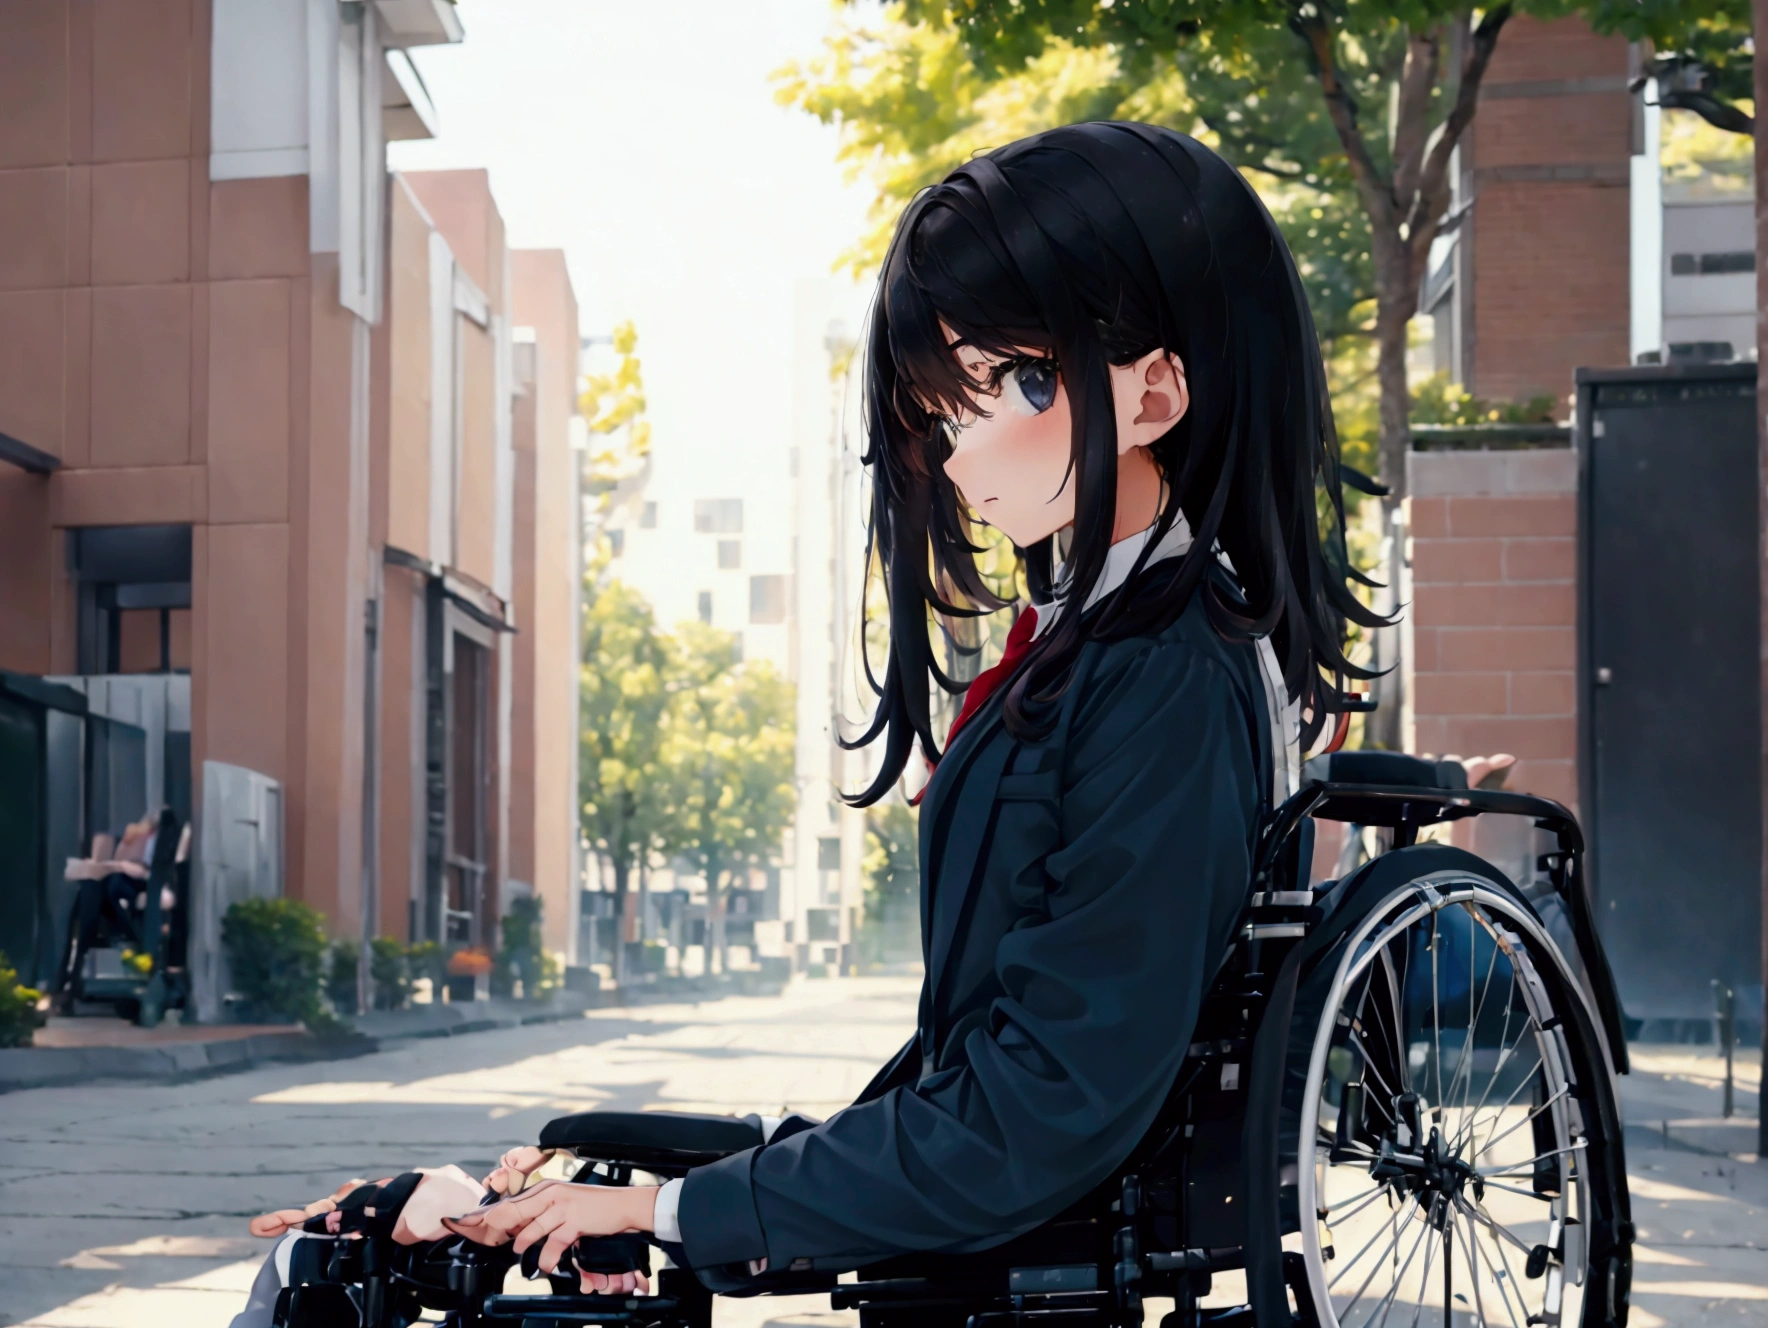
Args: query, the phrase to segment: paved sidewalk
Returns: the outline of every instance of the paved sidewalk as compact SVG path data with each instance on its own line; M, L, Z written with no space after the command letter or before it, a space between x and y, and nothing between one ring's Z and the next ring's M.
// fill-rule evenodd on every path
M243 1234L249 1215L331 1190L341 1178L454 1160L482 1174L505 1147L533 1139L552 1116L593 1107L772 1112L786 1105L822 1116L849 1102L912 1030L918 982L913 978L801 981L781 995L593 1010L569 1023L516 1027L484 1035L406 1040L373 1055L334 1064L264 1066L197 1084L130 1083L31 1090L0 1097L0 1324L41 1328L224 1328L240 1305L267 1247ZM854 1316L830 1316L826 1298L721 1303L719 1328L855 1324Z
M373 1055L329 1065L265 1066L199 1084L118 1084L20 1092L0 1099L0 1324L27 1328L224 1328L240 1304L265 1248L242 1233L252 1213L329 1190L341 1178L451 1160L481 1171L510 1143L531 1139L551 1116L588 1108L830 1112L848 1102L912 1029L917 981L910 977L800 981L780 996L596 1010L565 1024L518 1026L483 1036L403 1040ZM1760 1078L1756 1057L1741 1057L1738 1108L1750 1125L1718 1126L1717 1058L1686 1048L1636 1047L1636 1073L1622 1081L1635 1216L1640 1229L1632 1324L1637 1328L1768 1327L1768 1167L1748 1155L1693 1150L1753 1133ZM718 1328L856 1328L856 1315L830 1313L826 1297L718 1302Z
M1631 1328L1706 1328L1710 1325L1768 1325L1768 1165L1755 1156L1761 1077L1759 1051L1740 1049L1736 1064L1735 1116L1728 1122L1721 1115L1722 1060L1708 1048L1639 1045L1632 1048L1634 1072L1620 1081L1634 1215L1638 1231Z

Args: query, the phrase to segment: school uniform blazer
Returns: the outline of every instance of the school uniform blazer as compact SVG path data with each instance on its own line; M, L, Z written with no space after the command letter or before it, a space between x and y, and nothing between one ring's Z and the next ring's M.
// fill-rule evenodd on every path
M769 1267L849 1268L906 1251L986 1249L1049 1220L1107 1178L1149 1130L1185 1056L1201 1001L1247 894L1256 829L1272 788L1270 742L1256 648L1218 635L1197 599L1159 635L1085 645L1049 736L1022 744L1003 728L1001 690L963 727L935 773L920 811L924 972L917 1033L857 1101L822 1124L690 1172L680 1193L679 1221L688 1262L697 1269L767 1259Z

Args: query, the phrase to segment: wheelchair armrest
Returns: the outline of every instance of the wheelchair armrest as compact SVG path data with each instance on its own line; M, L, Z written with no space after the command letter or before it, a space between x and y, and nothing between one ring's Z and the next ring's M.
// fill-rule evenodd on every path
M613 1112L593 1111L555 1119L542 1130L539 1143L542 1149L565 1149L584 1159L624 1164L665 1175L679 1174L765 1142L760 1118L669 1112Z

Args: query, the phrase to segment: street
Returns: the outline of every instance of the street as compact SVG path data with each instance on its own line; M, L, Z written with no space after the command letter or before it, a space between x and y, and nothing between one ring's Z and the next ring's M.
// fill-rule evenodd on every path
M173 1086L102 1085L21 1092L0 1099L5 1145L0 1177L0 1324L38 1328L224 1328L241 1304L265 1247L243 1233L249 1215L327 1192L343 1178L453 1160L482 1173L505 1146L532 1139L551 1116L588 1108L832 1112L852 1099L913 1026L916 979L868 978L796 982L783 996L592 1012L579 1022L413 1042L356 1061L281 1067ZM1753 1132L1717 1121L1716 1059L1697 1048L1637 1048L1635 1074L1623 1082L1635 1213L1642 1237L1635 1271L1634 1328L1768 1324L1768 1166L1695 1149ZM720 1328L808 1328L856 1323L815 1298L718 1302ZM1740 1058L1738 1109L1745 1118L1757 1111L1758 1061ZM1218 1278L1218 1299L1232 1294L1231 1278Z
M549 1118L592 1108L746 1112L792 1108L822 1117L850 1102L913 1029L918 979L874 978L799 983L780 997L591 1012L583 1021L462 1037L425 1039L358 1060L306 1066L280 1066L174 1086L99 1085L23 1092L0 1098L4 1148L0 1166L0 1324L47 1328L224 1328L241 1306L267 1246L244 1233L250 1215L327 1194L343 1179L453 1161L482 1175L506 1147L533 1140ZM799 1301L722 1301L720 1325L848 1323L854 1315L829 1316L826 1296Z

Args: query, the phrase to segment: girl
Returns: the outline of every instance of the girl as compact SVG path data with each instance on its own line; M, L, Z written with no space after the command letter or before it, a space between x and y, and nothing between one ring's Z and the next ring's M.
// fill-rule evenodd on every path
M897 783L917 746L935 766L920 813L925 973L916 1035L851 1108L652 1190L543 1183L447 1225L486 1242L544 1243L543 1268L580 1236L639 1229L681 1244L693 1268L850 1267L901 1251L985 1249L1045 1222L1107 1178L1139 1142L1176 1078L1204 992L1245 898L1260 817L1296 788L1299 745L1343 709L1345 619L1378 622L1348 591L1334 434L1319 349L1294 262L1258 197L1226 162L1187 136L1141 124L1097 123L1054 129L973 160L921 195L903 215L884 265L869 331L866 409L874 498L870 539L888 590L890 638L875 717L858 741L883 743L878 777L854 801L870 804ZM999 666L972 682L944 747L932 726L931 685L960 690L939 668L929 626L1003 608L976 568L975 523L997 527L1020 551L1031 593Z

